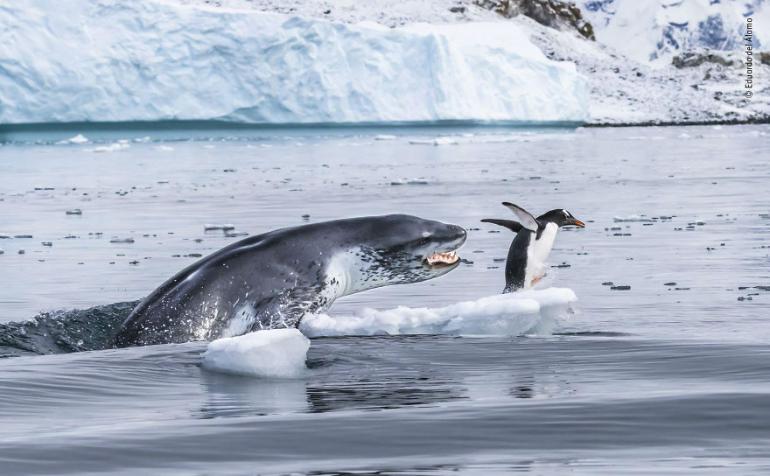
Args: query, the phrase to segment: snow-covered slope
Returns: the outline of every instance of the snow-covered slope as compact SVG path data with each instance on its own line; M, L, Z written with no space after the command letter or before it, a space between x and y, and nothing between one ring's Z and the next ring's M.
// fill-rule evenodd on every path
M670 63L672 56L683 51L705 49L728 51L741 49L743 45L742 38L746 31L746 18L751 16L756 26L754 30L754 49L770 49L770 2L762 0L580 0L578 4L592 24L598 41L614 48L629 57L641 62L653 61L665 64Z
M220 119L257 123L380 123L458 120L517 122L582 121L587 118L587 95L584 81L572 63L549 61L519 28L507 22L480 22L437 25L417 24L391 29L375 24L346 24L259 11L175 4L160 1L76 0L53 2L45 0L24 0L0 6L0 123L190 119Z
M589 82L589 122L593 124L638 124L769 120L770 116L770 81L755 80L753 98L744 98L743 80L746 71L739 58L729 66L706 62L699 66L679 69L669 64L653 66L647 62L637 62L600 43L580 40L573 35L541 26L528 19L517 19L531 32L530 39L544 51L549 58L576 63ZM754 73L757 78L770 78L770 66L754 62Z

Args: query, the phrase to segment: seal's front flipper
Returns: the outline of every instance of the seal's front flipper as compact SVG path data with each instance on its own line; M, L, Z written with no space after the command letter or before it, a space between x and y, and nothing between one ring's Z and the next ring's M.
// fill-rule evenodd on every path
M518 233L523 227L520 223L512 220L494 219L482 219L481 222L496 224L496 225L504 227L514 232L514 233Z
M527 229L533 232L537 232L540 226L540 225L536 218L528 212L522 208L516 205L509 202L503 202L502 204L507 208L512 211L519 221L522 227Z

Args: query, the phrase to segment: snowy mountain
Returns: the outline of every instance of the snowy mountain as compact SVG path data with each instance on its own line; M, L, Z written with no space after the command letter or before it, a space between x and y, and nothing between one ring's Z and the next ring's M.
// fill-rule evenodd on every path
M640 62L670 63L672 56L681 52L703 49L726 51L741 50L742 38L746 31L746 19L751 16L755 24L765 26L755 28L754 45L755 49L770 48L770 2L762 0L579 0L578 4L593 26L597 40Z
M261 124L334 123L388 123L453 121L509 122L581 122L587 119L588 103L585 81L572 63L552 61L530 42L525 31L504 22L468 22L448 24L413 24L391 29L371 22L351 24L251 9L225 8L157 1L79 0L53 3L47 0L28 0L0 7L0 123L198 119L219 119Z

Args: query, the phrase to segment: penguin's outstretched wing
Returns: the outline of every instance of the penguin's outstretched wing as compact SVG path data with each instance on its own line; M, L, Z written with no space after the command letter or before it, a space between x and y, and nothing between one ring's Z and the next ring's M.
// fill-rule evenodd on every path
M491 223L507 228L517 234L523 227L520 223L512 220L494 219L482 219L481 222Z
M507 208L512 211L519 221L522 227L527 229L533 232L537 232L539 228L539 224L536 218L528 212L522 208L516 205L509 202L503 202L502 204Z

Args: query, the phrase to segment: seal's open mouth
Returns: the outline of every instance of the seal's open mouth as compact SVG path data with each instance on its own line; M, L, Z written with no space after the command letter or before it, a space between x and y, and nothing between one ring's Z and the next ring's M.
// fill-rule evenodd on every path
M442 266L451 265L455 263L460 259L455 251L451 251L447 252L436 252L424 259L426 263L431 266Z

